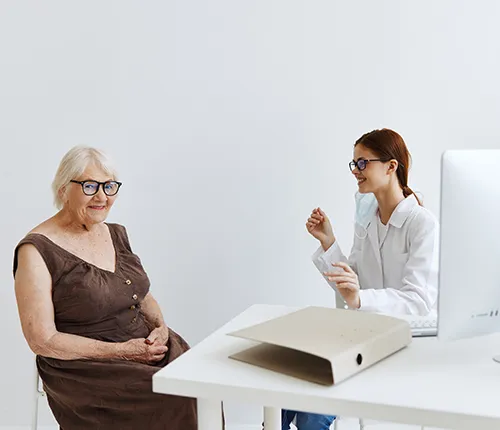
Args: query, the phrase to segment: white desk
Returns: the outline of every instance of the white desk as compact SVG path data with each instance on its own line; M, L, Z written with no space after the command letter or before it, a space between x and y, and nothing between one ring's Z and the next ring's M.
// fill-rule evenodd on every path
M293 378L230 359L229 355L253 345L251 341L225 336L228 332L261 322L297 310L282 306L254 305L208 337L182 356L153 376L153 388L154 392L198 398L199 430L221 429L220 401L228 400L265 405L266 430L280 429L281 408L354 417L461 430L500 429L500 366L491 359L500 352L500 336L496 335L447 343L431 338L414 339L410 346L355 376L335 386L326 387Z

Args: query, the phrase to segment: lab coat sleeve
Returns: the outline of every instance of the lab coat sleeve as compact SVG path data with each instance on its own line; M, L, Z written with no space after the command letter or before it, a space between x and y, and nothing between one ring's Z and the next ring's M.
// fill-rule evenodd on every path
M414 219L409 229L409 246L408 259L403 271L402 284L400 288L370 289L360 290L360 298L361 306L359 310L392 314L428 315L436 304L437 296L438 269L439 259L439 228L437 220L429 213L422 213L419 217Z
M346 262L356 273L357 271L356 262L354 256L354 245L348 260L345 256L336 240L325 252L321 246L320 246L312 256L312 260L314 264L324 278L333 289L336 290L336 283L328 280L324 274L324 272L331 272L336 270L331 264L335 262Z

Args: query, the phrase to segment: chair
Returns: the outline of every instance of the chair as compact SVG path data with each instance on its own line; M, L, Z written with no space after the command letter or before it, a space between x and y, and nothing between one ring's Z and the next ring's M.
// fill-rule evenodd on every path
M34 391L32 413L32 419L31 430L37 430L38 426L38 405L40 397L45 397L46 393L43 390L43 384L40 378L37 367L36 362L36 358L35 356L34 367L34 372L33 385Z

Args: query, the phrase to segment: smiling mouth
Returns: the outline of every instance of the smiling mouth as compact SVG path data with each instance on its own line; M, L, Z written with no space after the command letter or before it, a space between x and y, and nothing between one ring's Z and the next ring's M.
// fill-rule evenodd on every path
M358 178L357 183L359 185L365 182L366 180L366 178Z
M97 210L103 210L107 207L103 206L89 206L90 209Z

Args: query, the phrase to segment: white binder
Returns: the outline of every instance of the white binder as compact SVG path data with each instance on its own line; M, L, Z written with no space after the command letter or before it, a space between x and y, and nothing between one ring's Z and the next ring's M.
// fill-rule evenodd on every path
M227 334L258 342L259 344L234 354L230 358L302 379L324 385L333 385L361 371L407 346L412 340L410 326L407 321L393 317L371 313L341 309L317 307L307 307L299 311Z

